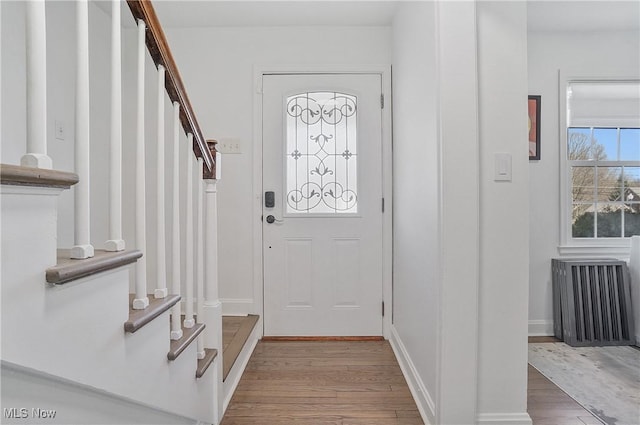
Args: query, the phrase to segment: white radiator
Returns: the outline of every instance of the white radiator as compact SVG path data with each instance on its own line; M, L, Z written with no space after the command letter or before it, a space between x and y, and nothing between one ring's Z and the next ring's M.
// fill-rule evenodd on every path
M629 273L626 262L615 260L568 260L552 259L552 272L554 307L554 333L556 337L573 346L630 345L635 344L634 322L632 309L629 279Z

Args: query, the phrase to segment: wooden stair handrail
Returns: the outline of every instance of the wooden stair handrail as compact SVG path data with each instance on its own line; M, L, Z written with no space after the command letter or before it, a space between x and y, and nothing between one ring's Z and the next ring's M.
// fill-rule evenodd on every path
M160 23L150 0L127 0L128 5L135 20L142 19L147 26L146 37L146 46L156 66L163 65L166 71L165 87L172 102L178 102L180 106L180 120L185 132L193 134L194 147L192 147L195 155L203 158L204 176L214 176L209 178L215 178L215 158L211 153L204 138L175 62Z

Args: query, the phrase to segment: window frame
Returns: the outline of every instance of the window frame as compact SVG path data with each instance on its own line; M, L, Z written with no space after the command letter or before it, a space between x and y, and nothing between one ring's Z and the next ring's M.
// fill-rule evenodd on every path
M572 233L572 217L573 205L571 168L581 163L595 167L596 161L574 161L568 159L568 134L569 128L567 118L567 88L570 83L605 82L621 82L639 79L637 77L621 76L579 77L571 76L560 70L558 74L559 120L558 131L559 129L560 194L560 243L557 250L562 255L571 255L582 256L591 255L628 256L630 251L631 237L589 238L573 238ZM613 166L622 166L630 161L598 161L597 166L605 166L609 164ZM612 128L627 128L627 126L620 125ZM592 128L606 128L604 125ZM631 166L635 166L637 162L633 161ZM579 126L583 128L587 126Z

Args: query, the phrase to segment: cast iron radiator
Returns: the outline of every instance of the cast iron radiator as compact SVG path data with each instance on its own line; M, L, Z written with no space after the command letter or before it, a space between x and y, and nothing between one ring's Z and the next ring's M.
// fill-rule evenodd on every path
M554 320L554 333L556 337L573 346L634 345L634 326L630 292L630 278L626 262L617 260L574 260L552 259L553 312Z

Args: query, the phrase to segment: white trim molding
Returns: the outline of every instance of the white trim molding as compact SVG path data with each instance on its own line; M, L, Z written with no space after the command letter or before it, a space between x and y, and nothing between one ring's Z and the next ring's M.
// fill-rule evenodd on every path
M553 336L554 334L553 324L553 320L529 320L528 325L528 336Z
M7 383L3 389L3 401L7 400L11 403L15 403L19 406L50 403L58 397L60 401L56 403L53 415L51 423L62 423L70 419L76 419L72 422L96 420L98 424L108 416L116 423L133 423L145 418L164 423L187 424L193 424L202 423L192 418L159 408L151 404L147 403L84 383L4 360L0 364L3 380ZM91 409L97 409L94 413L90 413ZM83 402L85 407L80 407Z
M224 299L221 298L220 301L222 304L222 316L245 316L249 314L254 314L254 299L234 299L230 298Z
M409 387L411 393L415 401L423 421L428 425L435 424L435 404L431 395L426 387L404 345L394 326L391 324L390 331L391 336L389 340L400 367Z
M622 239L615 245L564 245L558 246L558 252L561 256L574 258L577 257L602 257L629 258L630 252L630 240Z
M569 173L570 169L567 156L567 95L566 91L568 83L606 81L610 82L619 81L638 81L638 76L620 75L582 75L574 70L568 70L558 69L558 93L559 107L558 140L560 176L560 243L557 250L561 256L600 257L606 256L619 258L624 257L629 258L630 242L628 238L572 238L570 220L571 215L570 178Z
M531 425L532 421L529 415L525 412L526 413L484 413L478 414L477 421L477 425Z

